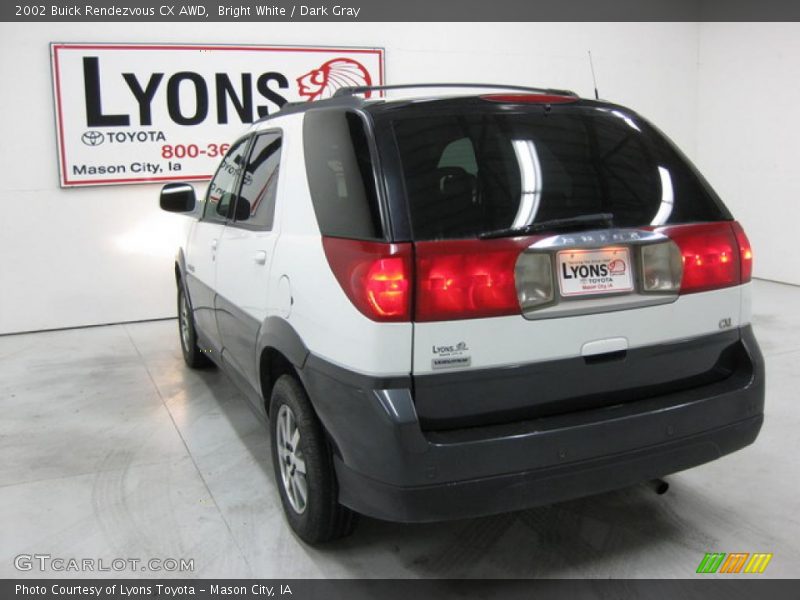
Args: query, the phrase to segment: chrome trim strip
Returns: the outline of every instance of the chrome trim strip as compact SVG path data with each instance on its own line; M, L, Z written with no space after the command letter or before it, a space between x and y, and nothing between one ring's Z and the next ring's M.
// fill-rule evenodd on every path
M540 240L529 246L528 250L535 251L566 248L599 248L611 244L620 244L637 245L667 241L668 237L661 233L644 230L615 228L554 235Z

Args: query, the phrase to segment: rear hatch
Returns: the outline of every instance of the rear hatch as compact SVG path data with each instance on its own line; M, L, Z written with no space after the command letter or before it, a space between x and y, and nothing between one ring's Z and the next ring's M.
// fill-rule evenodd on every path
M425 429L442 429L491 424L606 406L721 380L736 367L742 283L749 280L750 252L744 233L700 174L666 137L638 115L622 107L565 96L518 94L379 104L372 108L395 231L404 231L413 254L413 374L416 409Z

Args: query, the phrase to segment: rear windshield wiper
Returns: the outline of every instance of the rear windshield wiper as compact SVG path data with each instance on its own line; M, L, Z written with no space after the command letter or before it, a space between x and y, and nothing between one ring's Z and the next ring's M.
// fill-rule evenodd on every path
M613 213L596 213L573 217L547 220L539 222L535 222L521 227L512 227L493 230L482 233L477 236L481 239L499 238L516 235L524 235L541 231L548 231L579 230L588 225L599 224L603 224L607 226L612 226L614 217Z

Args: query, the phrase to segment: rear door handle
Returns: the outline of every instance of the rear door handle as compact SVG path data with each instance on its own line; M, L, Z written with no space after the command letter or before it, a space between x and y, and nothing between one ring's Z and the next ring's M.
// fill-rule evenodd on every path
M263 251L257 251L254 256L254 262L260 265L265 265L267 259L267 255L266 251L261 250Z
M217 239L212 239L210 243L212 250L215 250L217 247Z

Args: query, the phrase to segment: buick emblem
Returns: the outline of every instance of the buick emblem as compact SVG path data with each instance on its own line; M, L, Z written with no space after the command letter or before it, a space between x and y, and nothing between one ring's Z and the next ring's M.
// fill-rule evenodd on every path
M89 130L82 134L81 139L84 144L88 146L98 146L102 144L104 140L104 136L102 132Z

